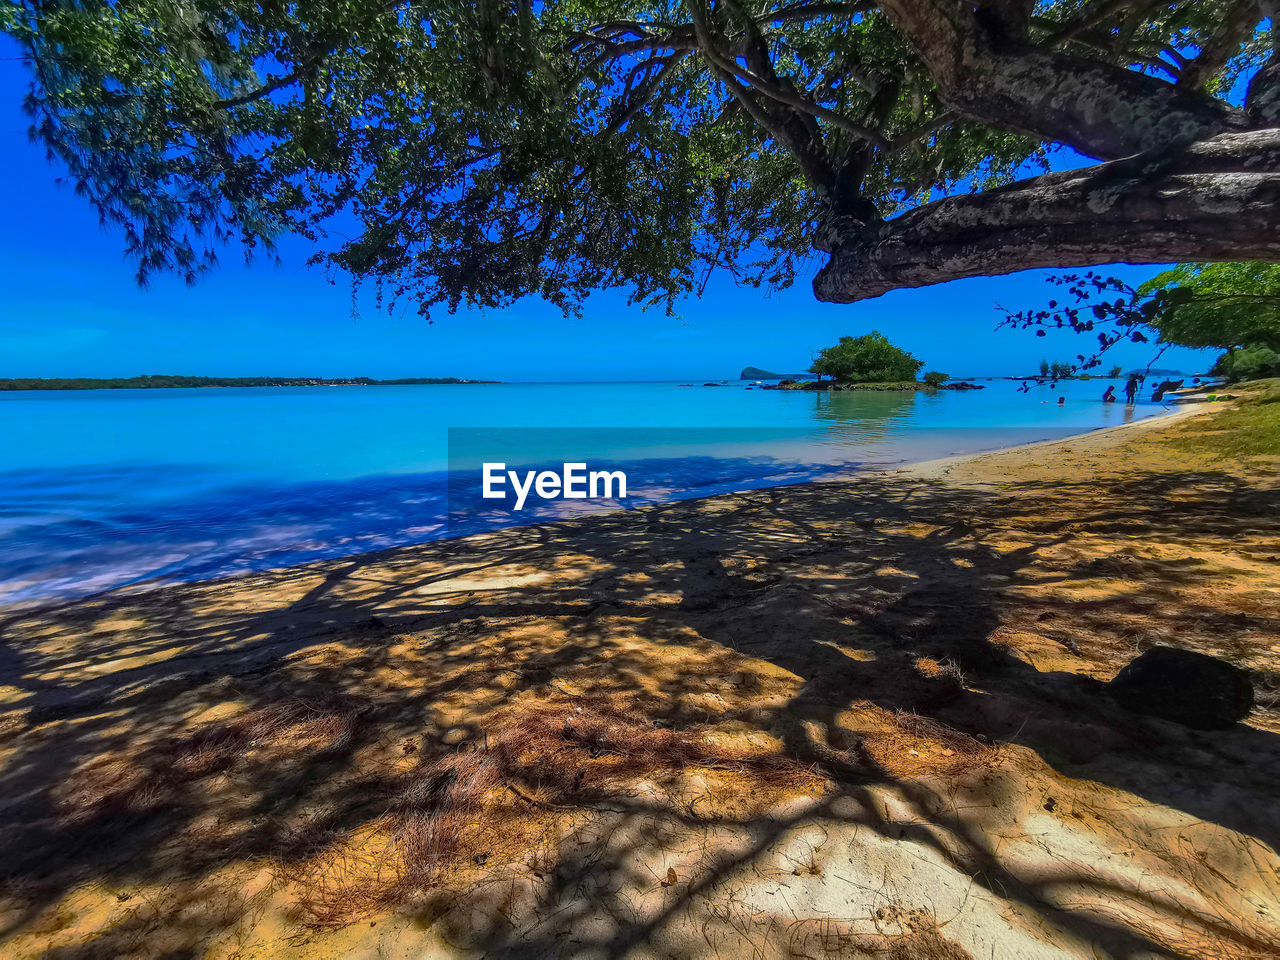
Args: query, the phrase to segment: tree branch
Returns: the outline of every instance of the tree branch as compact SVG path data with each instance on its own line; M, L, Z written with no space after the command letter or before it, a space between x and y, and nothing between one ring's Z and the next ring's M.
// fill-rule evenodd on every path
M1251 259L1280 260L1280 128L1225 134L1194 144L1177 156L1116 161L1081 170L1047 174L1003 188L936 201L889 221L868 226L831 224L822 238L832 257L813 282L819 301L852 302L878 296L895 288L923 286L971 276L1004 274L1031 268L1075 266L1115 262L1156 263Z
M1055 40L1061 43L1067 42L1094 28L1119 11L1132 4L1132 0L1098 0L1098 2L1082 6L1075 15L1056 25Z
M259 86L247 92L213 101L210 105L213 109L230 109L256 101L299 81L312 72L317 63L313 61L301 65L290 73L267 79Z
M829 155L818 131L810 118L798 116L793 109L779 105L776 101L766 105L756 100L756 94L740 81L735 63L721 55L702 6L702 0L691 0L689 5L699 49L717 75L753 119L781 146L792 154L806 179L819 195L827 195L831 189L833 174Z
M1089 156L1112 159L1197 140L1223 131L1248 127L1248 117L1241 111L1198 91L1183 88L1120 66L1034 47L1025 36L996 31L976 13L974 4L960 0L883 0L883 9L913 43L939 86L942 99L953 109L985 123L1071 146Z
M859 13L867 13L877 8L878 4L869 0L866 2L851 3L831 2L800 3L781 8L775 11L755 17L755 24L802 22L822 16L853 16Z
M617 105L617 114L609 121L603 133L606 137L615 133L630 121L650 100L666 76L682 62L689 54L685 51L668 56L647 60L633 69L632 76L637 71L644 72L644 80L634 89L630 87L631 74L628 78L627 87L622 100Z
M718 70L733 76L770 99L799 111L830 122L835 126L859 138L882 146L885 142L878 132L852 121L835 111L811 101L788 89L779 82L771 82L757 74L740 66L722 54L713 46L700 44L699 49Z
M1191 87L1200 87L1224 66L1229 59L1240 51L1241 47L1252 34L1263 14L1256 4L1250 0L1246 0L1237 5L1197 56L1179 71L1178 84Z

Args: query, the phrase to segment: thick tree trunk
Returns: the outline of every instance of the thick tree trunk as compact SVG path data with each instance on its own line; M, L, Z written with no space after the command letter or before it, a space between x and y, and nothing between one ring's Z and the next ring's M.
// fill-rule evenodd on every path
M845 303L875 297L896 288L922 286L971 276L1003 274L1031 268L1081 266L1115 262L1148 263L1254 259L1280 261L1280 132L1280 128L1223 134L1193 144L1180 152L1147 154L1074 171L1046 174L1007 187L933 202L886 222L834 221L823 226L814 244L832 255L813 282L818 300Z
M1034 47L1026 37L1026 20L1031 5L1009 0L882 0L882 8L914 45L937 83L943 100L956 111L999 128L1023 132L1044 140L1066 144L1093 158L1114 159L1171 144L1183 144L1249 125L1245 113L1194 89L1111 64Z

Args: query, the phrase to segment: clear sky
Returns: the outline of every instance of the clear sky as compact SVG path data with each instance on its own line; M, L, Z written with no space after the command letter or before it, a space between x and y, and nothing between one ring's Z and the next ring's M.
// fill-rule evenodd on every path
M714 278L702 299L686 301L674 319L658 311L643 312L610 293L592 297L581 319L567 319L539 300L526 300L503 312L435 314L430 327L412 311L394 317L376 312L371 300L353 317L350 283L303 266L311 247L299 240L282 243L282 263L243 264L238 252L228 250L219 269L191 289L175 278L156 277L147 291L136 287L119 232L99 227L94 209L56 180L66 172L47 161L43 147L29 142L21 102L28 78L11 39L0 36L0 144L4 173L0 181L0 377L103 377L153 373L225 376L446 376L508 380L733 379L746 364L788 373L806 369L813 352L840 337L878 329L936 369L961 376L1033 373L1041 358L1068 360L1092 347L1093 339L1066 334L1037 338L1031 332L996 331L997 301L1012 309L1041 305L1053 295L1041 271L900 291L852 306L817 303L807 279L772 297ZM1170 350L1157 365L1199 371L1212 362L1213 351ZM1113 352L1115 364L1145 365L1152 353L1147 347L1126 346ZM1109 268L1133 282L1153 275L1158 267Z

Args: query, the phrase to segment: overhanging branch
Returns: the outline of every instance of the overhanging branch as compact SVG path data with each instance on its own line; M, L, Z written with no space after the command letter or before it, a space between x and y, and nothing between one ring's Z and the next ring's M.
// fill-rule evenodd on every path
M972 276L1005 274L1026 269L1117 263L1158 263L1228 260L1280 260L1280 129L1223 134L1194 144L1174 158L1130 158L1075 171L1048 174L999 189L935 201L887 222L869 225L828 223L820 235L832 258L813 281L818 300L847 303L875 297L897 288L924 286Z
M916 48L939 87L940 96L949 107L984 123L1074 147L1089 156L1110 159L1188 142L1249 125L1243 112L1198 90L1175 85L1116 64L1045 49L1032 44L1025 24L1012 17L983 16L989 5L958 0L883 0L882 8Z

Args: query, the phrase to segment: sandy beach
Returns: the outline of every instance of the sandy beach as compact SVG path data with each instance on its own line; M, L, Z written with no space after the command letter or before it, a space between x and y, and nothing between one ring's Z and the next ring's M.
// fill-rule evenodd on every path
M1202 404L1164 418L1044 444L862 476L670 504L215 581L108 595L70 604L0 610L0 958L754 957L1021 958L1280 957L1280 472L1274 459L1228 460L1201 446L1226 404ZM1253 671L1258 704L1246 723L1208 733L1124 711L1103 685L1140 652L1160 643L1212 653Z

